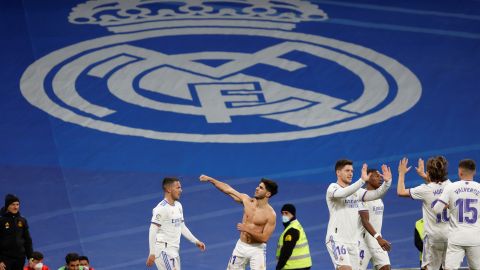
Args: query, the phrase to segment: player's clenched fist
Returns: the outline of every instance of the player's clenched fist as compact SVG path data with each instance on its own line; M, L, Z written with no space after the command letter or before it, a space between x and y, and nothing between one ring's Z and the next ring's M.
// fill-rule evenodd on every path
M200 175L199 180L203 182L206 182L212 179L212 178L206 175L202 175L204 174Z

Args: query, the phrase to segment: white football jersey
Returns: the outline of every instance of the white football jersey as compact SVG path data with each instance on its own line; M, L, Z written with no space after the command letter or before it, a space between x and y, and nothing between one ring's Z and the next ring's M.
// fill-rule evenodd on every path
M379 200L368 201L370 202L365 202L363 206L361 205L359 206L358 211L368 211L369 221L370 222L377 233L382 234L383 212L383 208L384 208L382 199L377 199ZM365 229L362 224L361 221L359 225L361 231L366 233L366 234L370 235ZM377 241L376 239L375 242Z
M330 236L334 236L336 241L339 241L343 243L348 243L357 244L360 235L360 231L358 227L359 221L359 217L358 213L359 205L363 207L362 197L364 193L358 190L348 197L340 198L333 198L332 194L338 189L342 187L336 183L331 183L327 190L327 196L326 200L329 211L330 217L327 230L326 242L328 242Z
M427 184L423 184L418 186L414 188L409 189L410 195L413 199L422 200L422 209L424 224L424 228L425 234L428 238L434 242L447 242L448 238L449 227L448 223L449 219L448 214L446 210L439 214L434 214L433 207L437 201L444 190L445 187L452 183L448 180L447 180L442 183L436 183L432 182Z
M156 241L166 243L170 246L179 248L180 243L181 231L181 226L184 221L183 214L183 209L181 203L177 201L175 201L173 206L171 205L164 199L153 209L153 215L151 221L153 223L160 226L158 232L156 236Z
M467 181L461 180L447 186L440 197L440 201L446 204L448 204L450 212L450 226L449 243L461 246L480 246L480 223L479 219L480 205L480 183L473 181Z

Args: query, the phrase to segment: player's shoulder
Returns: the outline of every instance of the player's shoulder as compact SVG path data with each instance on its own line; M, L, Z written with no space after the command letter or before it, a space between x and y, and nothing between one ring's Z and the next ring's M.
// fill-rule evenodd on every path
M180 201L175 201L174 204L174 206L179 208L183 208L183 207Z
M334 182L332 184L331 182L327 189L328 190L332 190L340 188L340 185L338 183Z
M429 191L435 188L436 184L436 183L431 182L429 183L423 183L417 186L410 189L411 191L416 192L424 192Z
M363 195L366 191L367 193L367 190L363 188L359 188L356 192L358 194Z
M449 189L455 188L461 186L465 185L463 184L465 183L461 183L464 181L458 180L460 181L452 182L448 185Z
M276 217L276 213L272 206L270 204L269 206L270 210L269 208L270 216L275 219Z
M167 200L165 199L164 199L158 203L154 209L155 210L165 209L169 205Z

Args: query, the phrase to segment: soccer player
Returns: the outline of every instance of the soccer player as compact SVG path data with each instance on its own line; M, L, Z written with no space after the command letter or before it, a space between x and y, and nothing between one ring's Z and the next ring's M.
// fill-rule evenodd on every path
M448 236L448 214L446 210L441 213L435 214L432 208L439 198L443 191L451 182L447 179L448 175L448 163L444 156L436 156L428 159L426 169L427 183L410 189L405 189L405 174L412 168L408 166L408 159L404 158L400 161L398 168L399 173L399 177L397 185L397 195L403 197L410 197L414 199L422 201L422 209L424 224L424 230L425 234L424 238L422 258L422 268L433 270L439 269L445 262L445 258ZM423 160L419 159L419 167L423 167Z
M470 159L461 160L458 167L458 173L460 180L447 186L440 197L433 209L435 213L441 214L448 208L450 212L450 217L448 245L446 255L445 270L458 270L465 255L466 255L468 263L470 269L480 269L480 223L478 216L480 209L480 184L472 179L476 172L476 166L474 161Z
M227 269L232 270L237 270L244 269L248 263L251 270L262 270L266 269L266 244L275 229L276 221L276 215L274 210L269 203L269 199L277 193L278 187L274 181L263 178L260 182L255 191L254 199L245 194L240 193L227 184L205 175L202 175L198 178L203 182L211 182L217 189L232 197L236 202L243 203L244 211L242 223L237 224L237 228L240 232L240 238L237 242L236 246L229 261Z
M391 247L389 242L382 237L381 232L383 218L384 206L382 199L375 200L369 201L359 207L359 213L363 227L361 227L360 250L359 256L360 258L359 269L366 270L369 262L371 261L374 269L385 270L390 270L390 261L387 251L389 251ZM374 169L368 169L366 173L370 174L370 178L365 189L374 191L381 186L382 181L382 177L378 171ZM383 176L391 179L391 175Z
M330 217L327 230L326 239L326 245L335 269L344 270L358 269L358 261L359 255L358 244L360 237L360 230L359 226L360 222L358 212L359 205L366 201L375 200L381 198L386 192L391 184L391 174L390 170L386 165L382 165L382 172L385 176L385 181L379 189L364 191L359 190L369 179L367 172L367 166L365 163L362 168L361 179L352 184L353 170L353 162L349 160L338 160L335 165L337 179L336 183L331 183L327 190L326 199Z
M180 237L182 235L197 246L202 251L206 250L205 244L197 239L186 226L183 217L183 209L181 203L178 201L182 192L181 184L178 178L166 177L163 181L164 198L153 210L153 214L149 231L149 255L146 262L147 267L151 267L154 262L159 270L169 270L173 269L180 270L181 268L179 253Z

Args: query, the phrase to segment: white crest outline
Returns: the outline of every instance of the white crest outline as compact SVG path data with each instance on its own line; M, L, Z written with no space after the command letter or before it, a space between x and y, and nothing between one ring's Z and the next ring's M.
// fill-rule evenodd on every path
M34 106L63 121L106 132L122 135L135 136L168 141L229 143L253 143L287 141L317 137L330 134L358 129L378 123L403 113L415 105L420 98L422 90L420 82L414 73L394 59L368 48L358 45L329 38L308 34L276 30L233 28L200 27L195 29L185 28L155 30L119 35L107 36L85 41L57 50L36 61L28 67L22 76L20 83L20 89L25 98ZM273 37L288 40L298 40L337 49L341 48L345 52L355 55L378 65L391 75L397 85L398 91L392 101L378 111L330 126L293 131L252 134L201 134L166 132L134 128L83 116L57 104L48 96L43 85L50 71L65 60L88 50L93 50L100 47L155 37L183 35L204 35L202 34L221 35L240 35Z

